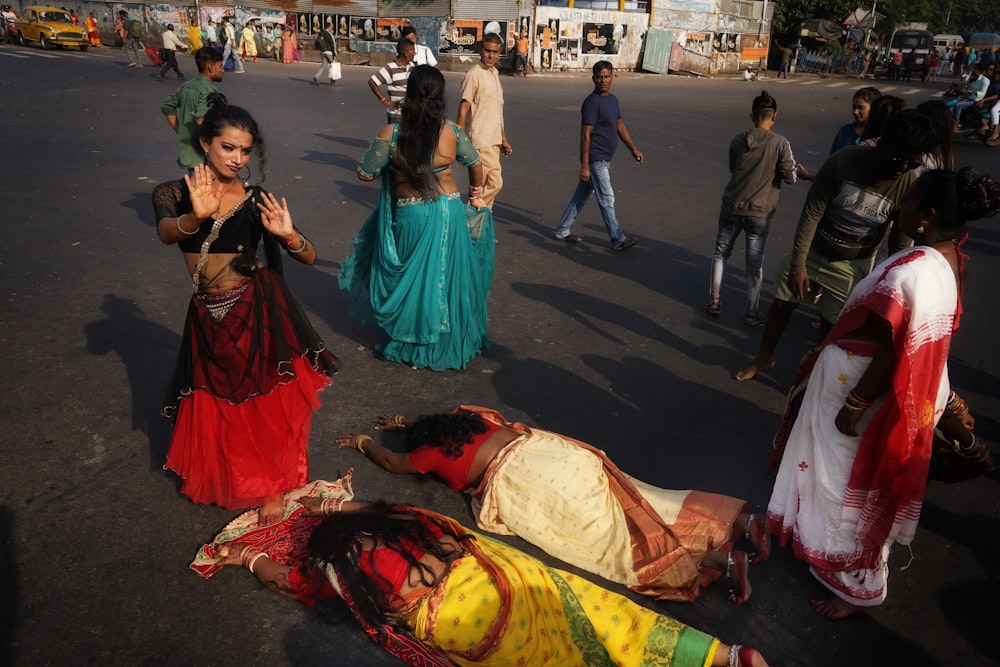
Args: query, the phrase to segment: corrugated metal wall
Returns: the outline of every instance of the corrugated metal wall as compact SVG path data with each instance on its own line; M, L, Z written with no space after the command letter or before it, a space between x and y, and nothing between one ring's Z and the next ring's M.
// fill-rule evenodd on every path
M481 19L515 21L519 18L519 3L515 0L455 0L452 9L452 18L457 19Z

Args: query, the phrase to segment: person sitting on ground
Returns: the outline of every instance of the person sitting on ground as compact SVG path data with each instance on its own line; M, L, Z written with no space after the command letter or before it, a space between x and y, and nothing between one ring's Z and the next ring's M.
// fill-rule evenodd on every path
M191 567L207 578L227 565L243 565L267 588L310 605L339 598L366 633L391 654L411 665L425 666L530 664L545 667L605 664L628 666L657 665L676 667L768 667L762 655L753 648L730 645L570 573L549 566L515 548L468 530L452 519L424 509L381 502L367 503L353 501L353 490L316 481L307 487L312 495L298 494L297 508L286 505L285 519L265 530L254 529L249 520L236 519L210 544L203 546Z
M771 552L763 517L749 513L746 501L706 492L665 490L637 480L622 472L601 450L569 437L507 421L496 410L462 405L452 412L409 421L401 416L376 420L378 430L405 430L408 453L397 453L374 442L370 436L350 433L337 439L340 447L355 448L385 470L399 474L434 473L451 488L472 494L478 528L491 532L519 536L561 560L658 599L691 601L702 595L707 585L725 574L733 580L730 601L739 605L751 596L747 565L765 560ZM754 550L752 555L733 547L744 538Z

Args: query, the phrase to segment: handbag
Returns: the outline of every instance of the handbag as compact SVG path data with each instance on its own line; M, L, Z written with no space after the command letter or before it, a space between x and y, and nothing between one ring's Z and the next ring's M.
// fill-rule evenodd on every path
M341 63L337 61L333 61L329 66L329 77L332 81L336 81L342 78Z

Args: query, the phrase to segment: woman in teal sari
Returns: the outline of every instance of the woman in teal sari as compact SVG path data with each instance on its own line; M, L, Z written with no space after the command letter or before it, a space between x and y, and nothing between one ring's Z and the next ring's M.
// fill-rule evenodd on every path
M382 182L379 205L354 239L354 252L345 260L338 284L351 295L350 315L365 325L378 327L386 339L376 347L386 359L435 370L461 369L487 345L487 301L494 269L495 256L493 220L482 199L483 175L477 152L463 130L445 119L444 77L431 66L417 66L410 75L400 123L384 126L357 167L358 178L369 182L381 174ZM450 166L456 161L469 169L469 206L463 204Z

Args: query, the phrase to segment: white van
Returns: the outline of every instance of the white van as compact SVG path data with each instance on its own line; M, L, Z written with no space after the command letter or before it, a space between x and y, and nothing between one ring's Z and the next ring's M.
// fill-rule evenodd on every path
M964 45L965 41L961 35L943 34L936 34L933 39L935 48L939 51L945 49L952 50Z

